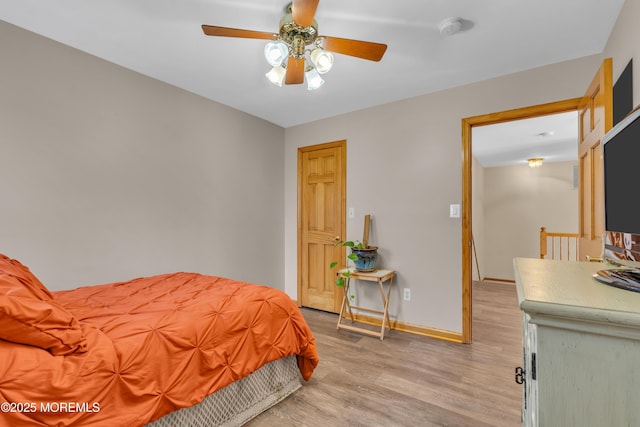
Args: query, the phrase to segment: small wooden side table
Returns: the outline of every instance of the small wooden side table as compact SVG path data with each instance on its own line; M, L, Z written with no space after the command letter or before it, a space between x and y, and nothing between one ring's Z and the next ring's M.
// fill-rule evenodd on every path
M382 269L378 269L371 272L359 272L354 269L343 269L337 273L345 278L345 285L343 288L343 298L339 318L337 324L337 329L343 329L360 332L366 334L379 337L383 340L386 327L390 327L390 322L388 312L389 299L395 270ZM351 279L361 280L367 282L378 282L380 293L384 307L383 311L351 305L348 296ZM359 310L382 315L382 323L380 332L374 331L353 325L348 325L343 322L348 312L352 322L356 322L352 309ZM385 295L383 283L388 281L388 288ZM343 276L346 271L349 271L349 276Z

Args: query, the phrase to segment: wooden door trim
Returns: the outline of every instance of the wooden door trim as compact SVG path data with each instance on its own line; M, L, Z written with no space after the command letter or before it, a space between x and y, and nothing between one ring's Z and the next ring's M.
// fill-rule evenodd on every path
M598 169L595 162L602 164L602 157L594 157L597 146L602 150L601 143L602 137L613 127L613 91L612 58L605 58L592 80L582 99L578 108L579 118L578 162L579 168L579 183L580 187L579 198L579 246L578 251L579 259L583 259L587 256L600 257L602 253L594 252L595 248L601 249L601 235L605 229L603 216L597 222L595 216L597 211L604 212L603 208L604 196L603 181L598 182L601 186L597 187L596 177L593 172ZM585 209L585 188L588 192L589 216L586 220ZM583 120L586 111L589 115L589 130L585 132ZM596 122L596 112L604 111L604 115ZM585 161L588 165L589 177L585 180Z
M481 126L566 112L571 111L577 111L582 98L575 98L566 100L475 116L462 119L462 203L462 332L462 343L472 343L472 255L471 251L472 239L472 208L471 204L472 196L472 128L476 126Z
M342 166L341 175L342 184L341 193L342 195L340 204L341 214L341 236L343 239L346 235L346 171L347 167L346 158L346 140L340 140L331 142L298 148L297 185L297 301L297 305L300 307L302 303L301 299L302 291L302 184L303 180L302 171L302 159L304 153L324 149L337 148L341 148L341 162ZM346 248L341 247L341 259L345 259L346 255Z

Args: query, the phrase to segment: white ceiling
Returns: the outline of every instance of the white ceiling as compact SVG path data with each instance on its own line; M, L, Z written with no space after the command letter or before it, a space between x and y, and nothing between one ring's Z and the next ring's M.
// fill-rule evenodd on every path
M602 52L624 0L320 0L316 15L320 34L388 44L388 49L381 62L373 62L337 54L334 67L325 77L326 83L319 90L308 92L305 84L279 88L268 82L263 74L270 69L263 56L264 40L204 36L200 24L205 24L272 32L278 32L278 23L288 2L281 0L0 0L0 19L74 47L128 68L286 127L539 66ZM464 31L449 37L440 35L438 25L444 19L457 16L465 20Z
M507 122L488 126L474 127L472 131L472 153L483 167L513 166L527 164L527 158L542 157L545 162L577 161L578 156L578 115L576 111L527 119Z

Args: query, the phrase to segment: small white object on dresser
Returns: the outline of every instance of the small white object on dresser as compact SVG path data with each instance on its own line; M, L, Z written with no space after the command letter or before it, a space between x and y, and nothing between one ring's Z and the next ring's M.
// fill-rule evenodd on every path
M581 426L640 426L640 293L616 288L594 280L593 274L608 267L601 263L579 262L516 258L514 264L518 299L523 321L523 366L516 370L516 380L523 379L523 425L528 426L560 427Z

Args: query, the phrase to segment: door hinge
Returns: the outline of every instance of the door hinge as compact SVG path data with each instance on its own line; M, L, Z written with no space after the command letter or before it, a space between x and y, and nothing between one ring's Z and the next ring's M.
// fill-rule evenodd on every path
M531 356L531 378L532 380L536 380L536 353L532 353Z

